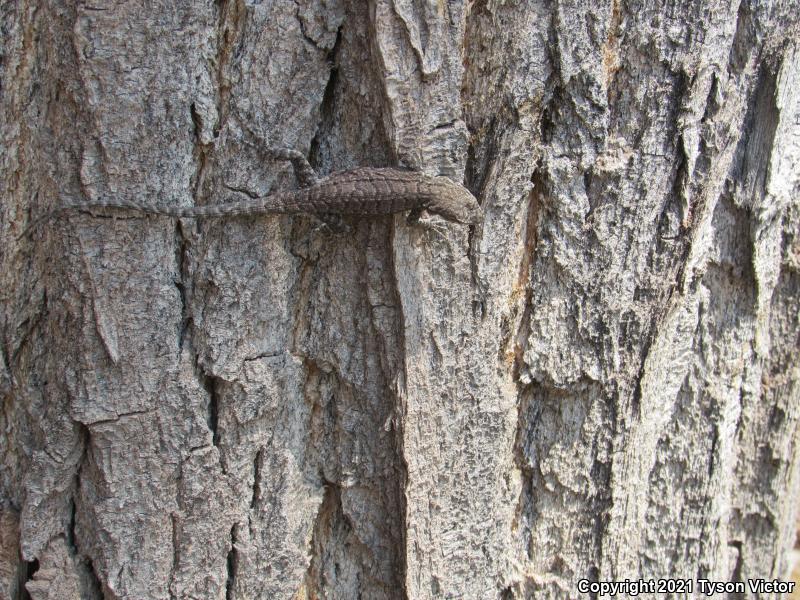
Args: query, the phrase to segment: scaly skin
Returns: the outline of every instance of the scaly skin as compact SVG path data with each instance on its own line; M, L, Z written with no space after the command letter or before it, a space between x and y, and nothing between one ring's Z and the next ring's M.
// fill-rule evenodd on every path
M144 203L123 199L105 199L89 201L68 201L30 225L26 232L40 223L65 210L81 210L111 208L127 209L143 213L182 218L216 218L228 216L280 213L306 213L378 216L410 210L413 219L423 210L437 214L450 221L465 224L477 224L483 220L483 213L476 199L467 189L445 177L431 177L418 172L389 168L358 168L348 171L339 172L320 180L315 179L313 171L300 154L289 150L271 150L275 157L293 161L299 180L308 182L307 186L296 190L275 192L266 196L210 205L184 207L160 203ZM310 173L302 173L304 163ZM292 157L281 155L292 152Z

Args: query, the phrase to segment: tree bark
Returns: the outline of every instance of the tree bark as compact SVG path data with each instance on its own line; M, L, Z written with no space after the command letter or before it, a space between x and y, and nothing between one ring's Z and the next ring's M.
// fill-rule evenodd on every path
M798 347L800 343L800 2L669 2L510 1L338 0L92 3L0 1L2 348L0 355L0 597L13 599L490 598L579 598L578 580L786 578L798 494ZM430 217L409 226L402 217L345 220L351 233L332 232L308 216L269 216L194 222L99 211L66 214L19 237L28 223L66 198L120 197L185 205L224 202L231 189L260 195L295 185L289 165L266 161L247 141L302 150L322 175L355 166L404 166L461 181L481 200L486 222L469 228Z

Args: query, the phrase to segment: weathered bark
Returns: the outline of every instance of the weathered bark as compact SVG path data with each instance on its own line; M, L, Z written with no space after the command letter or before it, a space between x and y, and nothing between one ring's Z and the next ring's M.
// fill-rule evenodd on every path
M0 598L488 598L577 597L577 580L674 577L725 580L785 577L798 491L798 364L800 293L800 2L696 2L482 1L336 0L113 3L2 1L1 82L2 272ZM348 219L352 234L331 233L308 216L275 216L202 222L73 213L17 239L25 224L66 197L117 196L185 204L223 201L229 188L261 194L294 185L288 165L265 162L245 139L301 149L323 174L358 165L402 165L465 182L485 207L486 223L473 229L433 219L412 227L402 218Z

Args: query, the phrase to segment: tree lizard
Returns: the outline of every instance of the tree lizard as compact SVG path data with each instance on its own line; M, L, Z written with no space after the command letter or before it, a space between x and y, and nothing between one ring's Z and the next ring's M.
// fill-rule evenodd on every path
M430 176L414 171L391 168L362 167L335 173L320 180L301 152L289 149L266 149L265 153L271 157L291 161L300 186L298 190L280 191L260 197L240 199L225 203L185 207L159 203L148 204L126 199L68 200L28 226L27 230L63 211L114 208L127 209L142 213L182 218L216 218L230 216L278 213L299 213L375 216L410 211L408 222L415 222L424 210L456 223L477 224L483 220L483 213L475 197L464 187L443 176Z

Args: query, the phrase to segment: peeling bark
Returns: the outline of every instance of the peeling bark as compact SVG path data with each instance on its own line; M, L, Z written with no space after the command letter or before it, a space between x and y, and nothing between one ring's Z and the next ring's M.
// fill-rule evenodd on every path
M183 598L576 598L578 580L786 578L798 493L798 363L800 294L800 6L797 1L700 3L539 1L300 0L296 2L74 3L0 0L1 349L0 354L0 598L162 599ZM267 162L249 142L299 149L323 175L354 166L404 166L462 181L482 202L485 224L469 228L429 217L413 227L403 217L345 220L349 234L333 232L303 214L199 222L75 212L19 238L27 223L66 197L124 197L188 205L223 202L231 189L259 195L295 185L289 165Z

